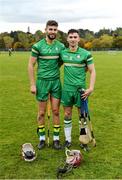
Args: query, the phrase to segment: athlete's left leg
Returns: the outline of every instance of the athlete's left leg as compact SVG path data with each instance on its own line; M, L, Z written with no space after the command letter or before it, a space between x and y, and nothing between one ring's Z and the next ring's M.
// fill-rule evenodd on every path
M60 149L61 148L59 140L60 126L60 120L59 113L60 103L60 99L55 98L51 96L51 100L52 110L53 124L54 128L53 135L53 144L55 149Z

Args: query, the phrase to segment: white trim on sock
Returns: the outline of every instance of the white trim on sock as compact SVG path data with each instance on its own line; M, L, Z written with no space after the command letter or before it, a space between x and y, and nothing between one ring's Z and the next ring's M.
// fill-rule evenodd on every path
M59 136L53 136L53 141L59 140Z
M39 138L40 141L43 140L45 141L45 135L41 136Z

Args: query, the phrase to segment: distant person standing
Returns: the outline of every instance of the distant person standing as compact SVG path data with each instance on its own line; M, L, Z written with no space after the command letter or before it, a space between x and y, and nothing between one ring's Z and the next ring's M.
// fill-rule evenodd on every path
M9 52L9 56L13 55L12 54L12 48L9 48L8 51Z

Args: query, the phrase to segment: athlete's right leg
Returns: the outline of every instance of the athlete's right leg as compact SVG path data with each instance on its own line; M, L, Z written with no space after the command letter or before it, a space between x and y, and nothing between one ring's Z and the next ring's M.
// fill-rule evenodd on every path
M62 91L61 103L63 104L64 110L64 126L65 142L65 147L70 147L71 143L71 139L72 123L72 112L73 104L73 100L72 96L73 98L73 93L69 91L66 91L64 88Z
M64 126L65 140L65 147L70 147L71 145L71 138L72 124L72 107L64 107Z
M45 146L45 117L46 109L47 101L39 101L38 108L38 118L37 116L38 126L37 131L40 143L39 142L38 148L41 149Z
M49 84L48 81L43 80L41 79L37 79L36 85L37 91L36 93L36 97L39 103L38 104L38 118L37 116L38 124L38 128L37 130L40 142L39 146L37 147L40 149L44 147L45 143L45 118L46 108L48 97L49 88Z

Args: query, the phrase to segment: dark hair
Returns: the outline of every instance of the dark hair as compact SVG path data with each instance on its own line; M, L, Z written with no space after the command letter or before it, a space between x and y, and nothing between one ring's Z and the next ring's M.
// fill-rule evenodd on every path
M49 20L48 22L47 20L46 27L49 26L54 26L58 27L58 23L54 20Z
M68 35L73 33L77 33L79 36L79 31L75 29L71 29L68 31Z

